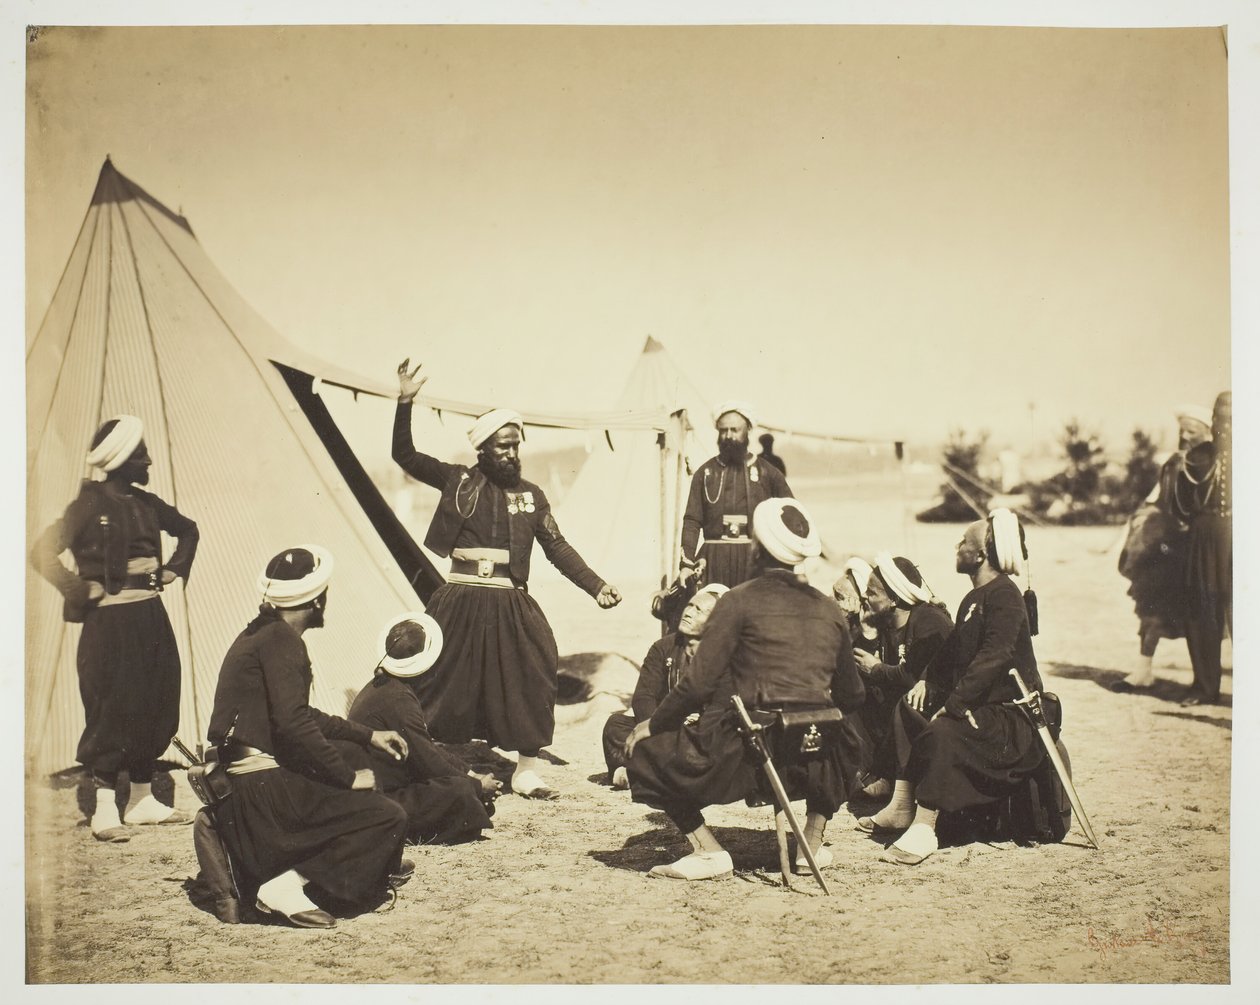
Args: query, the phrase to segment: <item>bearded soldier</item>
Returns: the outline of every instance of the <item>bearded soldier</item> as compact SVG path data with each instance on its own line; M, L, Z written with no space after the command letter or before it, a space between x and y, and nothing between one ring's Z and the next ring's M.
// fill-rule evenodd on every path
M752 577L751 516L757 505L768 498L791 498L792 494L783 473L763 456L756 456L749 452L749 436L754 423L751 407L744 403L732 402L719 406L716 427L718 434L718 454L701 465L694 474L683 519L680 578L685 581L693 577L701 559L705 561L705 580L731 586L737 585Z
M444 462L415 449L412 434L412 403L427 379L405 359L397 370L400 390L393 432L393 459L411 476L441 491L441 497L424 541L426 548L452 561L448 581L433 594L426 608L446 637L460 642L444 649L433 667L415 685L435 740L461 744L477 736L502 749L520 752L512 780L513 792L529 798L551 799L557 794L538 775L538 751L552 741L559 655L552 629L537 602L527 593L532 546L536 539L547 557L565 576L607 610L622 601L619 592L591 570L562 535L541 487L521 478L519 454L523 424L520 414L497 408L477 418L467 436L479 455L474 468Z

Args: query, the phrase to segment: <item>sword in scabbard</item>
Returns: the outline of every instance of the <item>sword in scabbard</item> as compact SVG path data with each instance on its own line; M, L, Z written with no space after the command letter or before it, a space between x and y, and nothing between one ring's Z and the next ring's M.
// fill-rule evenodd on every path
M201 764L202 759L195 754L180 740L178 736L173 736L170 743L193 765Z
M780 811L786 818L796 839L798 847L804 855L817 882L825 894L829 896L830 892L807 841L793 812L784 786L771 760L761 733L762 727L753 723L739 695L733 695L731 700L741 721L743 734L762 767L776 799ZM786 870L784 876L785 884L790 885Z
M1013 668L1008 672L1014 679L1023 697L1016 703L1023 709L1036 729L1046 752L1069 798L1073 810L1085 834L1095 849L1101 849L1067 769L1063 762L1049 728L1039 692L1029 690L1017 669Z

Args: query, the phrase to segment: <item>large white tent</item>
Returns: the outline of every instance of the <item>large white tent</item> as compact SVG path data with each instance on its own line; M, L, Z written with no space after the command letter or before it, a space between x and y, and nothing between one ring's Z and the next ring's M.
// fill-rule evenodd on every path
M389 614L415 607L440 579L367 477L318 396L321 381L387 397L396 390L315 358L278 335L233 289L202 249L189 224L117 171L107 158L73 250L42 325L27 346L28 433L28 541L59 516L87 473L83 455L98 423L117 413L141 417L153 462L150 488L198 523L202 540L189 582L168 587L164 601L174 625L183 663L180 737L190 745L204 739L222 654L256 609L255 577L262 563L283 546L310 541L329 547L336 560L328 627L307 636L315 668L313 705L338 713L371 673L377 626ZM28 569L26 584L27 770L46 772L70 767L83 721L74 663L79 627L62 623L60 594ZM663 430L668 422L658 413L621 411L595 415L525 415L530 424L598 430ZM421 397L420 404L465 416L484 410L476 404Z

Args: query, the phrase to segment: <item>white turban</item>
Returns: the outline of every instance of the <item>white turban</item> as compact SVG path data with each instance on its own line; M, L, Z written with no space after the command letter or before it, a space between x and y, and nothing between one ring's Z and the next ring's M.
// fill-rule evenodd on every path
M729 591L729 587L723 584L714 582L705 585L697 590L695 596L705 593L711 594L718 598Z
M126 462L139 445L143 437L143 426L140 419L129 415L121 415L114 417L117 423L98 445L90 450L86 457L87 465L106 473L114 471Z
M715 410L715 423L725 414L734 412L745 418L751 430L756 424L751 406L747 402L731 400L721 403Z
M302 606L322 594L330 581L334 565L331 553L317 545L306 544L290 548L273 558L258 578L258 588L262 595L263 602L279 608L292 608ZM296 578L275 578L268 576L267 571L279 558L293 565L298 565L296 555L303 552L309 553L313 561L313 568L306 574Z
M864 595L873 568L867 561L860 557L854 556L847 560L844 566L845 572L848 576L860 595Z
M1008 508L997 508L990 512L989 524L993 542L993 550L1000 572L1013 575L1021 575L1023 567L1023 550L1018 517Z
M875 563L879 576L891 592L894 600L899 600L904 604L911 607L921 603L930 602L933 595L925 584L916 586L897 565L894 557L888 552L882 552L876 556Z
M381 655L379 665L394 677L407 678L419 676L431 668L443 649L443 633L438 623L430 616L422 612L409 612L391 620L381 632L378 639L377 650ZM388 641L390 633L398 626L412 622L422 629L425 641L422 649L410 656L394 657L388 654Z
M515 425L518 429L523 430L523 420L520 414L512 410L503 408L496 408L476 418L468 433L468 438L474 449L478 449L500 429L508 425Z
M786 565L797 566L807 559L821 555L821 541L816 526L801 503L792 498L770 498L760 503L754 510L752 523L754 536L763 549L776 560ZM806 535L802 537L793 532L784 522L783 513L788 508L796 509L803 518L808 528Z
M1205 407L1192 404L1183 404L1176 409L1174 413L1179 422L1188 419L1200 424L1210 431L1212 423L1212 410Z

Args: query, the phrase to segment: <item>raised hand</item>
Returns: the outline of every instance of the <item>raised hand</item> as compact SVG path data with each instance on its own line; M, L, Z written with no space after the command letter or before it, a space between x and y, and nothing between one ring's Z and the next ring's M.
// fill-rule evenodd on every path
M398 365L397 372L400 392L399 397L400 401L407 402L412 401L418 394L428 379L428 375L420 376L423 364L418 364L413 371L410 367L410 359L408 356Z

